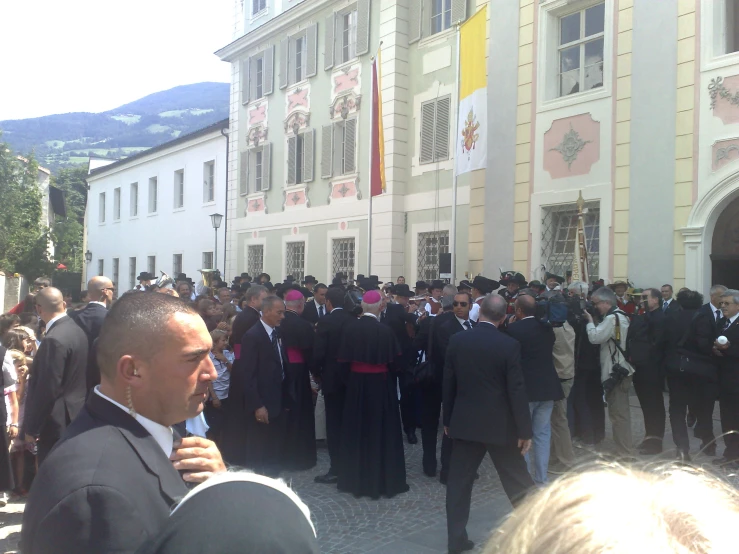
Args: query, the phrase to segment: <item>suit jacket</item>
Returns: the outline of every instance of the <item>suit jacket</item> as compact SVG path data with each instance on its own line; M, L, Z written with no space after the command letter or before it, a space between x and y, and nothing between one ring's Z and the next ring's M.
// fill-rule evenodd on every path
M304 310L301 316L304 319L315 325L319 321L318 308L314 298L313 300L305 302ZM324 303L324 317L329 313Z
M722 326L723 316L722 316L717 320L709 302L699 308L698 313L704 316L710 316L709 322L712 322L713 328L714 337L718 337L719 326Z
M504 445L515 444L518 439L530 439L533 435L527 395L521 365L521 346L513 339L498 331L492 324L482 323L472 330L455 334L449 342L444 369L443 397L443 425L449 428L449 434L452 438L489 444Z
M555 336L552 327L542 323L535 318L527 318L510 324L507 329L507 333L521 344L521 363L526 385L527 396L531 402L537 401L560 400L565 397L554 365L553 354Z
M633 316L630 328L632 335L629 346L631 359L636 369L634 380L639 381L654 381L663 379L663 366L667 348L667 340L666 329L667 317L662 310L658 309L647 313Z
M730 344L729 349L722 351L722 355L719 359L719 382L721 392L736 394L739 393L739 318L736 319L728 329L718 331L718 336L724 336L729 340Z
M682 308L676 299L672 299L668 306L666 311L663 310L663 313L668 316L682 310Z
M33 369L29 379L23 428L23 432L36 437L41 441L50 444L56 442L84 405L87 391L86 380L86 373L89 350L87 337L82 329L68 316L64 316L53 324L50 330L41 342L33 364Z
M93 392L79 415L67 429L61 440L39 468L29 495L24 514L21 539L24 554L64 554L72 552L119 553L133 552L147 539L157 534L169 517L170 510L188 491L179 474L154 438L130 415Z
M98 337L108 310L100 304L96 303L88 303L84 309L74 312L70 316L85 333L88 339L89 350L86 377L86 384L88 391L100 383L100 372L96 358L96 347L95 342Z
M319 320L316 327L316 336L313 354L316 371L321 379L321 386L324 393L332 393L339 392L345 387L349 366L346 362L339 362L337 359L343 331L356 318L344 309L336 309Z
M287 359L284 346L281 348L282 364L274 349L270 338L263 324L259 322L246 332L242 340L241 347L245 354L241 360L241 367L244 373L244 396L246 413L252 414L261 407L266 407L270 418L279 416L284 408L285 391L289 390L289 385L282 376L287 377Z
M260 320L260 312L252 307L246 306L235 318L232 325L232 330L229 342L232 348L236 345L240 345L243 337L246 332L254 326L254 324Z
M380 314L380 322L390 327L393 331L395 335L402 352L400 358L397 363L397 367L401 371L406 369L415 363L417 356L417 352L414 347L413 340L408 331L407 323L415 324L416 314L409 314L404 307L398 304L388 304L384 313Z
M434 364L434 368L437 375L438 382L441 384L443 379L443 370L449 343L453 335L465 331L464 327L459 322L453 312L446 312L436 316L436 320L433 324L434 330L434 339L432 359ZM473 327L477 325L476 323L471 321Z

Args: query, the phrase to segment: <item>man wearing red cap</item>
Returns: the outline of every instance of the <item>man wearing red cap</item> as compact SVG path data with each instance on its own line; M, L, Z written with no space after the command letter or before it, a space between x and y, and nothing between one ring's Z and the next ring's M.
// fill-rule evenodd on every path
M376 499L382 496L390 497L408 491L396 385L396 380L387 374L394 369L401 352L393 332L388 326L380 324L379 317L382 301L381 294L376 290L369 290L362 298L362 314L357 321L350 323L343 335L337 358L351 365L347 386L340 449L337 488L358 496L367 496Z
M305 296L298 290L289 290L284 296L286 308L285 317L280 326L282 341L288 360L286 371L295 402L287 416L283 456L286 469L302 470L314 467L316 463L316 450L315 423L310 376L312 369L315 334L311 323L301 317L305 306Z

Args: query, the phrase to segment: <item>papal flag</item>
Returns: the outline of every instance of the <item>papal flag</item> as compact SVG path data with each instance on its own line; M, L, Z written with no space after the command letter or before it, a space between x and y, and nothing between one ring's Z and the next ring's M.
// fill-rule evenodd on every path
M588 256L584 223L584 218L586 211L584 207L584 201L581 192L577 201L578 213L578 219L574 254L572 264L572 281L583 281L589 284Z
M487 119L486 114L487 96L486 46L487 5L460 26L460 43L459 54L460 72L458 122L458 130L455 140L456 145L455 170L457 175L471 171L486 168L487 160Z

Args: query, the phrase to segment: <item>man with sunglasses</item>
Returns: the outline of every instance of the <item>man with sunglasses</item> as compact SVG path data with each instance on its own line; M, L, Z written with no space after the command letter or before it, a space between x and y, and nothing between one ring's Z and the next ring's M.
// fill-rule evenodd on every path
M89 301L85 308L74 313L70 316L85 333L88 339L89 349L86 378L87 391L100 383L100 374L95 354L95 342L98 337L108 310L112 305L115 289L113 282L109 278L102 276L94 276L88 283L88 295Z

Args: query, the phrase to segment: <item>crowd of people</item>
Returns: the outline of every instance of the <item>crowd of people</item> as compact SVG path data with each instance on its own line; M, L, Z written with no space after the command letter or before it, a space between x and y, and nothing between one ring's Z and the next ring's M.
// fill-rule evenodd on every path
M105 276L93 277L76 306L46 279L38 279L28 297L0 318L0 357L3 361L6 431L0 438L0 489L19 497L30 495L24 517L23 552L173 550L170 511L196 482L201 500L212 494L204 482L227 467L247 468L264 479L242 479L265 488L284 471L309 470L317 465L317 442L325 439L331 466L314 480L362 498L392 497L408 490L403 441L416 445L420 429L423 473L447 486L448 551L461 552L474 548L466 533L472 488L485 452L490 455L508 497L516 507L549 482L549 475L566 474L576 466L575 445L598 449L605 438L606 414L612 425L615 450L603 453L621 460L662 453L668 415L679 463L691 462L688 428L693 427L704 455L717 456L712 417L715 401L719 402L724 449L715 466L739 470L739 292L715 284L706 303L699 292L670 287L635 289L628 283L586 283L547 273L540 283L511 270L495 280L482 276L454 285L442 281L381 283L377 277L336 275L328 285L310 276L273 285L270 276L241 274L229 284L213 273L196 283L184 273L164 282L142 271L139 286L116 299L115 284ZM308 509L295 501L305 538L292 537L293 552L316 552L315 530L302 521ZM629 399L632 383L644 415L644 438L635 448Z

